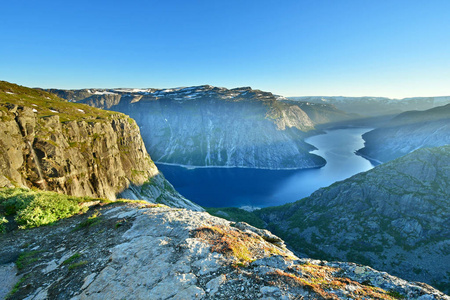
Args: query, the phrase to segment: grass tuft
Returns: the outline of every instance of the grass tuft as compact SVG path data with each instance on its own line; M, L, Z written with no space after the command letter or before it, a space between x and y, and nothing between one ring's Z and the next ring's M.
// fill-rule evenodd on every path
M82 256L81 255L81 254L77 252L78 253L76 253L64 261L62 264L65 265L72 263L72 262Z

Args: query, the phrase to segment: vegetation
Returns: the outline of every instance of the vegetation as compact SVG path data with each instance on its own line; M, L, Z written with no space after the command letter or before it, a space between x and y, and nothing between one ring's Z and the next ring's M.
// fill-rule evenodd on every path
M5 224L9 222L8 221L5 217L0 214L0 234L5 232L6 230Z
M14 286L13 288L6 297L5 299L9 299L10 298L18 291L20 287L25 281L29 276L30 275L23 275L19 280Z
M95 225L100 223L101 221L100 217L99 219L100 213L97 211L94 212L94 213L85 220L78 224L75 230L83 228L95 226Z
M63 265L66 265L71 263L75 260L79 258L81 255L81 254L77 252L78 253L76 253L67 259L63 262Z
M69 269L69 271L82 266L88 263L87 261L81 261L77 263L75 263L70 265L68 269Z
M235 257L237 261L236 265L246 265L258 258L263 252L263 255L269 255L273 254L277 255L281 255L280 250L274 245L267 243L261 243L261 239L257 236L242 232L233 228L229 229L223 226L205 226L194 231L194 238L200 238L209 242L212 246L211 251L223 254L229 256Z
M396 299L406 299L406 297L400 293L396 291L389 291L387 294L392 297Z
M4 188L0 190L0 212L8 216L15 216L14 219L20 229L37 227L53 223L59 220L87 211L88 207L81 205L85 202L97 200L101 202L110 202L103 199L94 199L87 197L80 197L70 196L53 192L49 192L19 188Z
M332 275L341 270L331 267L314 265L307 263L302 265L296 265L287 272L279 270L270 273L273 277L273 283L276 284L281 282L286 283L292 286L299 286L313 291L320 296L320 299L340 299L330 290L345 290L347 286L351 286L355 289L351 294L347 294L349 299L400 299L380 288L364 285L346 278L336 277Z
M83 120L91 122L96 122L103 119L109 119L113 116L121 113L103 110L82 104L69 102L60 98L53 94L37 89L33 89L2 81L0 81L0 111L7 111L7 105L12 103L33 108L38 118L44 118L52 116L59 116L60 122L79 121Z
M36 251L28 251L21 253L17 260L16 261L16 265L19 270L20 270L33 263L39 260L39 256L38 256L41 251L40 251L34 250Z

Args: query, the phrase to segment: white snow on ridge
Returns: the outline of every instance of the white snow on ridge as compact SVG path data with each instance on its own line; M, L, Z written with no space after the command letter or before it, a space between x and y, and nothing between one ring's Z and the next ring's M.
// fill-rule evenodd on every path
M94 94L97 95L117 95L117 93L110 92L106 91L95 91Z
M33 112L37 113L39 111L37 109L33 108Z
M115 92L119 92L134 93L144 93L149 94L147 93L151 92L151 89L133 88L117 88L119 89L114 89Z
M50 110L50 111L56 113L60 113L58 111L51 109Z
M15 94L12 92L6 91L7 94Z
M79 111L83 113L85 113L85 111L81 109L76 109Z

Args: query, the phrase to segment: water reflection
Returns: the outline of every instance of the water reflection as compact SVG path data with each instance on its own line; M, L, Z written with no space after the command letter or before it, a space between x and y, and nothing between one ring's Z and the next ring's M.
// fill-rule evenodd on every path
M369 161L353 153L363 147L362 134L371 129L365 128L351 128L349 129L339 129L327 131L326 134L311 137L306 141L319 149L312 152L323 157L327 160L327 165L320 169L298 170L283 171L235 168L210 168L188 169L181 167L157 164L166 177L183 196L203 206L209 207L240 206L246 205L262 207L279 205L298 200L309 195L319 188L347 178L357 173L369 170L373 167Z

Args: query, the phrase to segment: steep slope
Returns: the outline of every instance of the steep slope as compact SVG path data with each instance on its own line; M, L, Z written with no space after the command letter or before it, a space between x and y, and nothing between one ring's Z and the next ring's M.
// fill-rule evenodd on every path
M390 115L412 110L425 110L440 106L445 105L450 103L450 96L436 97L419 97L399 99L393 99L381 97L328 97L313 96L309 97L289 97L290 100L303 101L315 103L325 103L334 105L335 107L348 113L354 113L366 116L371 116Z
M313 123L304 111L298 106L279 101L273 94L249 88L226 89L209 86L194 87L165 90L147 89L143 90L129 89L99 90L89 90L90 96L80 100L86 94L86 90L74 91L66 91L50 90L58 95L97 107L106 108L125 113L134 118L140 127L144 141L151 156L157 162L193 166L243 167L277 169L295 169L320 167L326 162L321 158L309 153L314 148L302 141L314 127ZM120 95L120 102L115 101Z
M450 291L450 275L447 270L450 263L450 164L450 145L434 148L424 148L360 174L317 191L310 196L294 203L278 207L266 208L256 212L268 225L268 228L286 240L296 251L313 257L332 258L363 263L407 279L427 282L446 291Z
M267 231L255 228L243 223L232 223L205 213L140 204L127 204L97 207L94 212L63 220L54 225L25 231L16 231L0 237L5 246L0 248L0 273L4 280L0 280L0 292L9 292L9 299L225 299L397 299L401 297L411 299L450 299L445 295L425 284L408 282L370 268L349 263L329 262L298 258L284 248L282 240Z
M34 187L46 190L55 191L77 196L89 196L116 199L117 194L125 192L131 186L135 192L142 191L147 197L140 195L145 199L157 199L184 207L190 206L194 209L201 209L180 196L160 174L146 151L139 129L134 120L120 113L101 110L85 105L66 102L49 93L19 86L5 82L0 82L0 186L11 186Z
M297 101L291 100L285 99L287 100L282 100L283 102L300 107L308 116L312 120L315 125L348 121L356 119L361 118L361 116L357 114L353 113L347 113L335 107L335 105L326 103L318 103L303 101Z
M377 128L363 135L365 142L365 147L356 152L363 156L383 162L399 157L419 148L426 147L435 147L450 144L450 104L423 111L411 111L400 114L384 125Z

